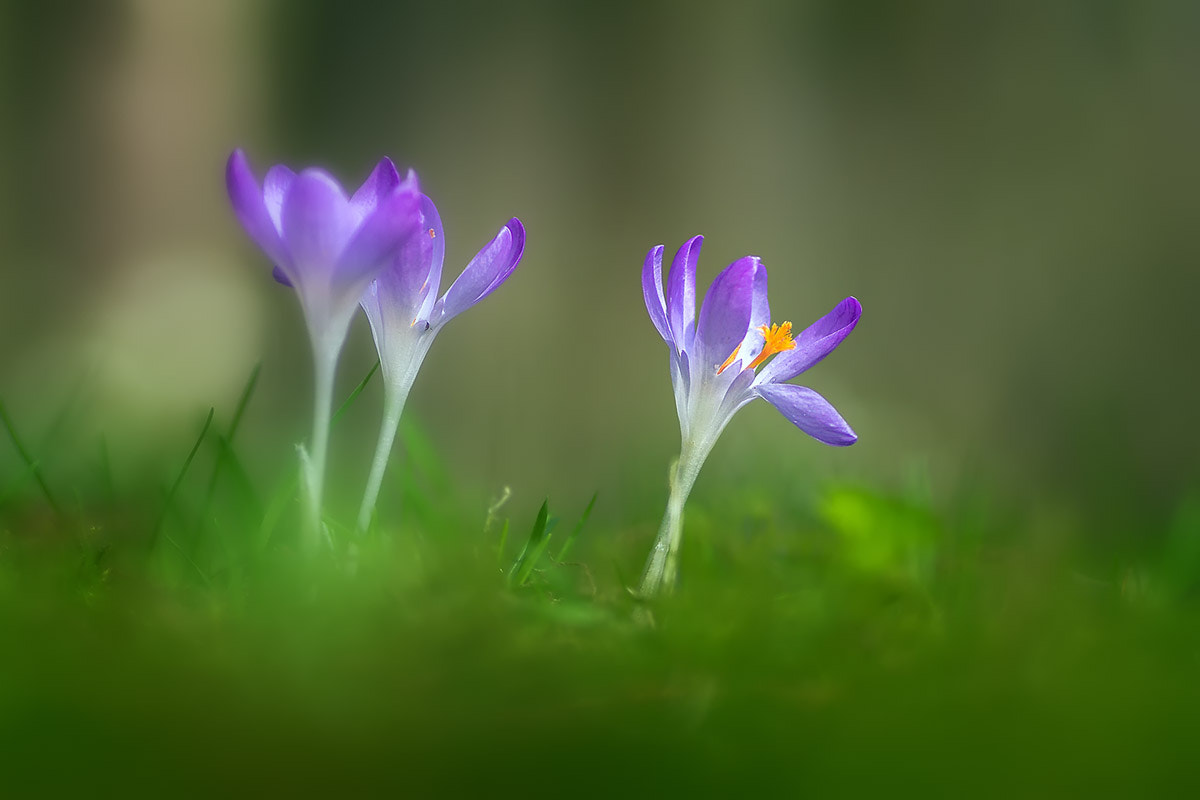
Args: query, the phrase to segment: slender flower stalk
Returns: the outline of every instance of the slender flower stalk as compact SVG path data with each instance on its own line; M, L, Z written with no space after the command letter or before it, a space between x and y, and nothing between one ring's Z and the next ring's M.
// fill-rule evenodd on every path
M765 399L801 430L821 442L839 447L855 443L857 436L835 409L814 390L786 382L818 363L843 341L861 317L861 304L850 296L794 338L790 321L771 325L767 289L767 271L756 256L747 256L734 262L717 276L703 300L697 321L695 277L702 237L696 236L684 243L673 260L664 294L662 268L663 246L657 246L648 253L642 275L644 298L651 321L670 349L670 369L681 433L681 453L670 469L670 492L666 513L642 575L639 596L648 599L672 589L677 578L684 506L702 466L726 425L738 410L757 397Z
M297 290L313 350L315 387L313 431L309 450L300 447L307 501L307 547L313 550L320 536L323 489L333 388L337 362L361 294L419 228L419 196L414 175L403 182L391 161L384 158L354 195L348 198L339 183L325 171L311 168L296 173L281 164L269 169L260 187L242 150L235 150L229 158L226 171L227 188L235 214L250 237L273 262L275 279Z
M446 323L490 294L512 274L524 254L525 230L518 218L510 219L484 248L479 251L442 297L438 299L445 248L443 228L437 209L427 195L419 197L420 233L408 240L360 299L369 322L379 355L385 395L383 421L357 523L359 531L366 530L371 521L406 400L428 350Z

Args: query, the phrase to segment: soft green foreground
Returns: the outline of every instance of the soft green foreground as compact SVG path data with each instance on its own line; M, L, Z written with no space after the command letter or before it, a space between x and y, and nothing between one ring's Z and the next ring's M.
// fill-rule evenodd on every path
M606 529L599 511L558 561L584 509L564 510L544 549L517 562L534 520L513 518L506 538L503 508L484 530L481 509L462 508L411 430L403 525L384 524L362 541L335 530L333 550L310 559L296 554L286 480L271 502L261 502L230 461L209 501L205 468L186 475L159 525L164 496L87 501L56 515L27 480L0 510L0 790L19 786L166 795L188 790L341 794L388 787L417 795L635 796L651 793L728 794L736 788L805 790L808 796L934 791L945 796L1183 795L1200 786L1200 617L1193 593L1200 577L1200 510L1184 504L1171 530L1150 532L1135 552L1061 520L967 503L935 511L927 502L850 486L827 486L813 500L778 502L770 493L697 496L689 509L681 588L655 607L656 627L633 623L635 604L628 591L649 545L660 509L648 508L639 531Z

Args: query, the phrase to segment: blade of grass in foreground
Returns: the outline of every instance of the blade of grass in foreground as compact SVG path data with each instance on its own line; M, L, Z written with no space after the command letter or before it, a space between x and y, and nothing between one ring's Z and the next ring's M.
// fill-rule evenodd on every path
M168 491L164 501L164 506L157 519L150 537L150 547L153 548L172 503L176 493L207 434L213 419L215 409L210 407L204 423L199 434L174 482Z
M2 401L0 401L0 422L2 422L20 457L38 484L48 504L56 514L60 514L60 509L49 488L39 465L26 448L17 433L13 423Z
M242 418L256 387L261 367L261 361L253 368L237 404L227 432L219 441L222 446L218 452L197 520L197 530L194 538L198 539L206 523L207 514L214 496L219 477L229 458L233 457L232 444Z
M380 366L378 359L365 376L335 412L331 419L331 425L336 423L339 419L348 409L365 388Z
M581 517L559 551L555 560L560 562L564 561L566 556L586 524L595 505L599 493L594 493L586 507Z
M548 546L550 538L547 528L548 516L548 499L542 503L530 535L520 555L514 564L509 576L509 585L522 586L526 583L533 570Z
M195 552L203 538L205 526L208 522L212 501L217 491L217 481L221 476L221 472L231 460L235 466L241 468L233 449L233 439L237 432L243 416L258 383L258 374L264 363L260 360L251 371L233 412L233 420L229 420L229 430L222 436L217 438L217 456L212 465L212 473L209 477L209 485L204 492L204 499L196 516L196 530L192 530L192 552Z

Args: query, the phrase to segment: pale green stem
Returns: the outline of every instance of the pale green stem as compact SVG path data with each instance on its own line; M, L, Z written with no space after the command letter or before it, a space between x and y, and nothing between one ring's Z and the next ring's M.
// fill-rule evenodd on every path
M385 383L385 408L378 441L357 522L357 529L361 532L366 530L371 522L406 401L424 359L433 341L435 332L428 332L407 343L397 342L391 351L401 355L383 366L383 375Z
M386 391L385 406L379 438L357 522L357 527L360 532L367 530L372 518L398 428L399 423L411 386L411 382L394 390L389 386Z
M669 593L673 590L678 573L678 556L681 539L684 506L710 448L706 447L697 447L688 442L683 447L679 458L673 464L669 472L670 492L666 511L656 539L643 572L638 594L643 599L651 599L661 593Z
M308 513L304 546L310 553L316 550L320 539L323 502L323 491L326 466L335 372L340 348L330 347L315 347L314 351L315 385L314 415L311 448L307 455L305 466L307 487Z

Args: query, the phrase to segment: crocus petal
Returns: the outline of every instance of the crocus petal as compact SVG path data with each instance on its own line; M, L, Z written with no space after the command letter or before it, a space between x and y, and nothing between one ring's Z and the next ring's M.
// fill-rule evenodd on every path
M287 287L293 287L294 284L283 269L277 265L273 267L272 276L275 281Z
M250 168L244 152L239 149L232 153L227 163L226 176L227 190L236 216L250 237L276 265L289 265L291 258L278 229L272 221L262 192Z
M777 355L759 372L758 383L763 384L787 381L815 365L836 348L855 327L862 313L861 304L853 297L847 297L823 317L804 330L795 340L796 348Z
M770 312L768 296L768 281L766 268L760 264L754 278L749 329L739 349L740 364L743 368L751 362L762 350L765 340L759 328L770 324Z
M284 199L281 216L283 237L292 256L292 270L288 273L294 282L302 283L308 280L328 282L332 276L333 269L355 229L356 221L340 185L323 170L310 169L298 174Z
M503 282L514 270L523 254L525 235L524 227L518 219L513 218L499 232L495 238L474 257L448 290L443 299L441 321L445 322L480 301Z
M382 363L386 362L382 352L386 340L385 325L382 306L380 296L379 279L369 284L359 302L367 318Z
M420 194L420 185L418 175L411 167L406 172L405 176L399 187L400 191L410 191L416 194Z
M381 199L375 209L364 219L338 259L336 266L336 279L340 285L351 285L361 281L369 281L386 268L389 261L416 232L420 224L418 212L419 196L409 191L398 190Z
M768 295L768 277L766 268L760 262L754 276L750 321L749 325L753 328L770 324L771 318Z
M442 222L436 207L428 196L422 196L420 202L421 229L414 236L421 238L428 237L431 243L430 264L425 277L420 306L415 316L419 319L428 320L439 293L441 276L444 262L445 240Z
M810 388L789 384L769 384L757 387L757 393L773 405L790 421L810 436L824 443L835 446L845 446L854 444L858 437L836 410L820 395Z
M398 171L391 159L384 157L379 162L370 175L351 198L350 203L358 219L363 220L375 209L381 199L390 195L400 185L401 181Z
M673 343L672 336L666 314L665 298L662 281L662 259L664 248L661 244L651 249L646 257L642 275L642 283L645 303L650 319L662 338L669 343Z
M432 265L435 260L435 247L444 250L444 245L436 235L431 236L427 230L419 229L405 240L387 266L372 285L371 292L378 288L379 302L397 317L405 317L403 324L410 325L420 316L418 312L426 295ZM432 205L427 198L422 198L422 204Z
M697 264L703 239L700 234L686 241L676 253L668 277L666 298L667 310L671 333L678 350L688 349L691 344L690 340L695 319L695 289Z
M283 201L295 178L295 173L285 165L275 165L269 169L264 178L263 187L263 198L269 215L277 231L282 232L281 216Z
M705 296L696 328L696 339L703 362L691 365L697 373L702 369L714 369L722 363L747 336L754 300L754 288L758 272L761 268L758 257L746 256L736 261L718 275Z
M498 271L492 282L480 297L481 299L499 287L509 276L518 264L523 255L525 244L525 229L519 219L513 217L506 225L512 236L512 241L507 266Z
M670 373L678 417L680 421L682 434L686 438L688 432L686 428L688 419L687 407L691 381L687 352L675 351L673 347L670 352Z

